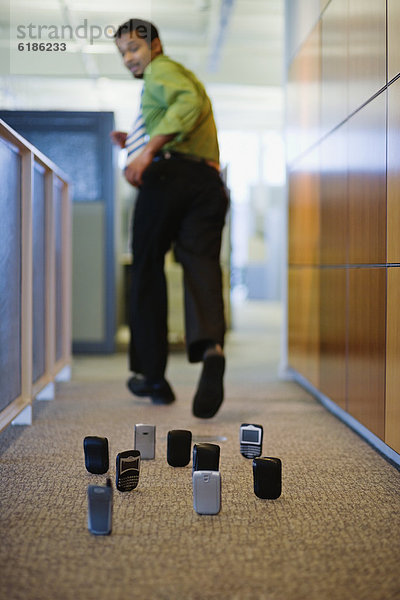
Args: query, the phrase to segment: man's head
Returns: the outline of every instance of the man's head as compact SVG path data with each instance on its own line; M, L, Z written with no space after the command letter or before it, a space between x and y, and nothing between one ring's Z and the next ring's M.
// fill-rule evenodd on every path
M119 27L115 34L116 43L124 61L125 66L130 70L135 78L142 78L144 70L154 57L163 52L161 43L157 29L153 24L147 21L139 19L131 19Z

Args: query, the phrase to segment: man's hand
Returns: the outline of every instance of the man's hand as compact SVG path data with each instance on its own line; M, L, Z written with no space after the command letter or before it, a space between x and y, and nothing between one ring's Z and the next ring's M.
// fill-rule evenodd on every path
M121 148L124 148L125 146L126 139L128 134L126 132L118 131L112 131L110 132L110 136L112 143L113 143Z
M130 184L136 187L140 186L142 183L142 176L144 172L151 164L155 155L160 151L163 146L174 138L176 134L161 135L161 134L151 139L144 148L140 155L130 163L127 166L125 170L125 177Z
M152 162L154 155L154 153L146 146L139 156L129 163L126 168L124 174L126 179L132 186L137 187L142 184L142 176L144 172L147 168Z

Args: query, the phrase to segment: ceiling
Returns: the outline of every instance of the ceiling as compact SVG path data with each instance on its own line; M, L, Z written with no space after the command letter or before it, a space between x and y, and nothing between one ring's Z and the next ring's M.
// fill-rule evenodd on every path
M79 78L122 80L131 79L131 74L124 69L112 38L112 33L119 25L133 16L151 19L159 29L165 53L194 71L206 83L212 83L251 86L281 86L283 77L283 41L284 15L283 0L48 0L10 0L9 4L3 2L0 9L1 51L3 58L0 67L2 75L38 77ZM66 51L55 50L55 42L66 42ZM54 44L33 51L33 43Z

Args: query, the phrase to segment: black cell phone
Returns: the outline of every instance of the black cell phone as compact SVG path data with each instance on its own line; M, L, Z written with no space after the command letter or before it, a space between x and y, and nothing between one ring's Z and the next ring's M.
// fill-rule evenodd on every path
M129 451L120 452L116 458L116 486L118 490L123 492L130 491L137 487L139 481L140 465L140 452L137 450L127 450Z
M270 457L259 457L254 459L253 460L253 470L254 492L260 499L277 499L281 495L282 489L282 464L280 458Z
M200 443L194 445L193 450L193 472L198 470L205 471L219 471L220 448L218 445L210 443Z
M112 491L111 480L107 479L107 486L89 485L87 494L88 498L88 528L91 533L97 535L107 535L111 533L112 525Z
M109 468L109 450L107 438L95 436L86 436L83 443L84 448L85 462L86 469L91 473L96 474L103 474L107 472Z
M188 430L172 430L168 432L167 439L167 461L170 466L177 467L184 467L189 464L191 456L192 433Z
M240 427L240 451L243 456L250 459L260 456L262 452L263 428L261 425L244 423Z

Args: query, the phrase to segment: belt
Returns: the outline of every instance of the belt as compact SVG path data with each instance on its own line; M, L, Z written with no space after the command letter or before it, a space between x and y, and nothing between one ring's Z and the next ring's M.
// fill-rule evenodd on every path
M214 161L208 160L199 156L190 154L173 151L160 151L154 156L153 161L168 160L188 160L193 162L205 164L219 171L220 167L218 163Z

